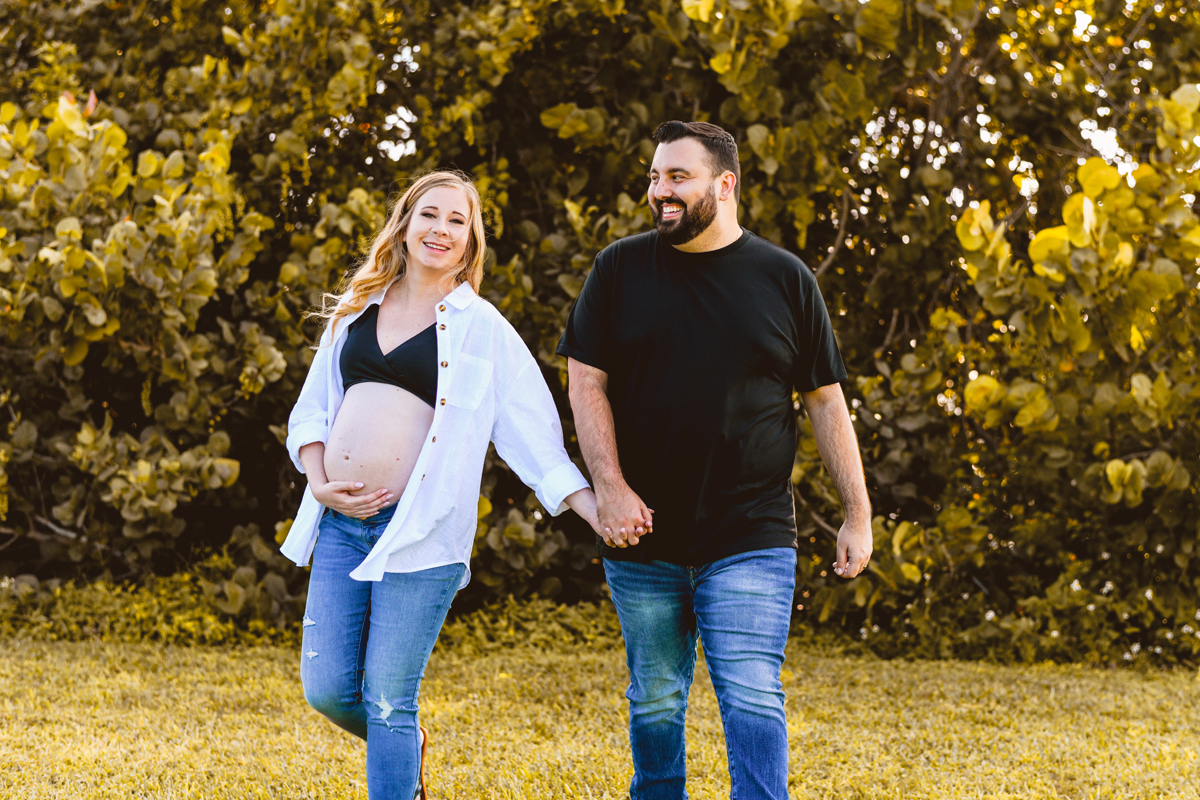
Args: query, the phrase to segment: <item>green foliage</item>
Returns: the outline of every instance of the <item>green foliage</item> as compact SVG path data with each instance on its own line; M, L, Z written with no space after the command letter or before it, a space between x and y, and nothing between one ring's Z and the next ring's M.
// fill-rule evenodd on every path
M118 586L102 580L79 586L54 579L40 583L29 574L0 579L0 635L46 641L152 642L189 645L240 644L296 644L300 635L294 624L279 629L260 618L241 618L228 612L228 602L210 595L204 580L190 574L150 578L140 586Z
M151 577L139 585L115 585L103 580L82 584L54 579L40 581L30 573L0 580L0 637L45 642L99 641L113 643L154 643L184 645L264 645L299 646L304 597L288 598L269 571L265 579L257 580L252 567L237 567L227 552L209 557L192 572L165 577ZM520 601L511 594L469 612L452 614L439 636L439 645L469 656L530 646L545 652L558 652L581 646L604 651L621 645L620 625L610 601L564 605L533 595ZM234 537L243 539L254 534L243 530Z
M542 652L562 652L582 646L594 651L607 650L621 646L621 629L615 610L610 602L559 605L535 595L530 599L520 601L510 595L506 598L488 604L466 615L457 617L446 623L439 638L439 647L452 648L462 656L473 657L496 651L531 646Z
M391 0L211 5L192 0L90 6L86 14L46 0L0 6L0 303L0 408L0 574L89 578L169 575L231 543L211 600L269 625L296 613L305 573L264 555L263 536L231 533L236 523L283 535L302 488L281 450L284 422L308 365L317 328L302 315L341 278L385 215L387 195L424 169L453 165L472 171L485 194L492 235L484 293L517 327L551 378L565 369L552 347L597 250L651 224L643 195L653 127L664 118L710 119L733 130L742 151L744 225L800 253L819 275L855 385L850 394L876 509L877 558L871 573L847 584L829 574L838 505L806 424L793 471L801 529L800 624L847 630L881 653L1110 660L1151 652L1157 660L1194 659L1200 587L1196 570L1196 267L1200 238L1192 210L1200 30L1194 10L1164 3L793 0L521 0L453 5ZM469 603L529 592L570 600L597 597L600 579L584 526L546 516L501 462L488 460Z

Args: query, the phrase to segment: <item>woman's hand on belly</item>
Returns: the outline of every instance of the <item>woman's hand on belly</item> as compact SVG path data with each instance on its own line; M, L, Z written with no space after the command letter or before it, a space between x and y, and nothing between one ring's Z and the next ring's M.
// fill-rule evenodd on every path
M323 455L323 465L327 480L365 487L369 493L381 491L394 496L392 503L403 494L429 432L433 416L433 408L403 388L375 383L354 384L347 392L331 429Z
M321 505L350 517L364 519L374 515L393 501L393 494L385 488L360 494L354 494L363 490L364 486L362 482L329 481L320 485L310 485L314 496Z
M307 443L300 448L299 453L313 495L322 505L352 517L365 518L373 515L392 501L392 494L386 488L363 491L364 483L355 481L331 481L324 468L325 444L319 441Z

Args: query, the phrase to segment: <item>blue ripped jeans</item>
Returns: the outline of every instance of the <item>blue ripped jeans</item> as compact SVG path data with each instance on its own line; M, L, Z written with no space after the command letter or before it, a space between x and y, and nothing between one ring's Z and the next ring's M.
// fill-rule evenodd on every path
M393 506L364 521L327 510L322 518L314 552L303 627L301 674L305 696L310 705L337 725L367 742L367 782L369 800L407 800L415 795L420 765L420 740L417 722L419 686L433 647L466 568L463 564L446 565L410 573L387 573L380 582L359 582L348 574L361 563L381 535L394 510Z
M606 577L622 628L631 680L628 692L630 737L635 772L630 789L631 800L686 800L685 715L697 654L697 639L701 641L725 731L732 800L787 800L788 746L781 675L795 583L796 551L790 548L773 548L743 553L692 568L661 561L642 563L604 559Z

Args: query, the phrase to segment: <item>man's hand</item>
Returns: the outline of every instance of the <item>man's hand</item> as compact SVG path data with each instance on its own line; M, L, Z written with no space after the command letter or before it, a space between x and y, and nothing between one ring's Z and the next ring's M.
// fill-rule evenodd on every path
M314 497L324 506L352 518L365 519L372 516L392 502L393 494L385 488L360 495L353 493L361 490L364 485L360 482L348 482L330 481L319 485L313 484L311 486Z
M623 482L616 486L606 486L598 485L596 490L600 525L599 534L610 547L624 548L638 544L641 537L652 531L652 518L653 510L647 508L638 495Z
M834 564L834 572L841 577L849 579L857 576L866 568L873 550L873 535L870 519L857 519L853 521L847 519L840 528L837 541L837 560Z

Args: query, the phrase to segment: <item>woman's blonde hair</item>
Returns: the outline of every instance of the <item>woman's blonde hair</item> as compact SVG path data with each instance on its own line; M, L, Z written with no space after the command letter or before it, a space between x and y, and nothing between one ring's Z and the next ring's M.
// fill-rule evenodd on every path
M405 237L417 201L431 189L442 187L458 188L466 195L470 208L466 249L460 271L455 276L456 286L466 282L477 292L481 283L485 256L485 235L480 196L472 180L463 172L445 170L427 173L413 182L392 209L386 222L373 240L367 256L356 270L345 280L337 293L324 295L322 308L312 314L326 320L332 341L337 322L343 317L362 310L370 296L406 273L408 256Z

